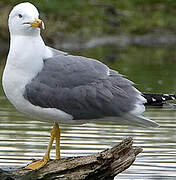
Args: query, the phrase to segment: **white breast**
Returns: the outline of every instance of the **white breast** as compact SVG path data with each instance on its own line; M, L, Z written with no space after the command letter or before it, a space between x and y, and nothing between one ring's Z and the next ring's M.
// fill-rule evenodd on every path
M27 37L23 36L18 36L13 38L12 38L11 42L10 49L6 65L4 70L2 82L5 93L8 98L14 106L18 109L20 108L18 107L23 105L21 99L23 95L25 86L27 84L33 79L42 68L43 66L43 62L41 54L43 50L42 48L38 49L38 47L40 47L39 43L35 43L35 41L37 42L35 38L32 38L30 42Z
M43 59L48 58L52 56L52 52L46 47L41 38L37 39L34 38L29 40L27 37L21 37L17 36L19 37L14 37L11 41L11 45L6 65L3 74L2 83L4 91L7 97L12 104L20 111L34 118L41 120L49 120L62 122L69 121L74 118L72 116L60 110L48 108L42 108L38 106L33 105L23 97L24 92L26 84L30 83L31 80L36 76L38 72L40 72L43 66Z

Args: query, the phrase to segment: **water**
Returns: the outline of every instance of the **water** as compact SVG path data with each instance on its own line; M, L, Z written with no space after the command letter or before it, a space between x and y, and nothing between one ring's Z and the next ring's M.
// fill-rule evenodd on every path
M144 115L154 120L160 124L160 128L150 129L144 129L139 127L123 126L108 122L100 123L91 123L79 126L61 125L61 153L62 157L74 156L92 154L113 146L119 142L124 138L130 136L134 138L134 146L140 146L143 148L143 152L137 156L136 160L132 166L118 176L118 179L176 179L176 110L171 108L148 108ZM176 73L175 69L176 65L176 60L175 49L161 49L139 48L135 47L119 49L108 46L109 47L91 49L83 52L78 52L74 53L101 59L105 62L108 58L108 64L121 72L137 83L137 87L142 91L149 92L168 92L173 93L176 88ZM52 126L52 124L43 123L38 121L32 120L24 116L15 110L5 97L1 88L0 95L0 169L8 166L13 167L19 167L24 166L33 159L42 158L49 140L49 132ZM54 148L51 153L51 158L55 157Z

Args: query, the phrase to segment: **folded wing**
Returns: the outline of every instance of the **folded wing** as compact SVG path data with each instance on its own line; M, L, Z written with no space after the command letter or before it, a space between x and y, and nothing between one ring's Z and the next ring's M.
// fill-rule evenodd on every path
M137 117L137 121L136 124L140 124L138 119L143 119L147 122L148 120L139 115L144 111L143 103L145 103L145 99L141 96L140 92L133 87L133 83L125 78L117 72L109 69L107 66L96 60L79 56L75 56L63 54L44 60L44 65L42 70L30 83L26 85L26 89L24 95L24 97L30 101L34 105L46 108L56 108L61 110L73 116L75 120L86 119L93 119L109 117L123 117L127 119L135 119L131 117Z

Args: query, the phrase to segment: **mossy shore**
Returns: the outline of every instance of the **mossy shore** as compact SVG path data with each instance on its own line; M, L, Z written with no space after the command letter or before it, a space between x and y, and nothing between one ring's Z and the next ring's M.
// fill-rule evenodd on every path
M56 45L56 41L61 42L73 42L77 41L81 42L87 40L97 37L99 38L107 36L116 36L125 35L129 36L151 34L175 34L176 30L176 0L148 0L144 1L138 0L100 0L85 0L73 0L69 1L53 0L52 1L46 0L42 0L38 1L34 0L28 0L37 6L41 13L41 17L44 21L46 26L46 30L42 32L48 44L52 45ZM0 0L0 54L6 53L8 46L8 40L9 36L8 33L7 20L9 12L14 5L25 1L16 0L12 1L8 0Z

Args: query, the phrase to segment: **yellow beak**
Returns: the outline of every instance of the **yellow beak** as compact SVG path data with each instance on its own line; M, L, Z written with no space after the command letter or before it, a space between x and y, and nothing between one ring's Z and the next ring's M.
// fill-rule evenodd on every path
M44 24L42 20L36 18L34 22L29 22L28 25L29 23L32 27L36 28L45 29Z

